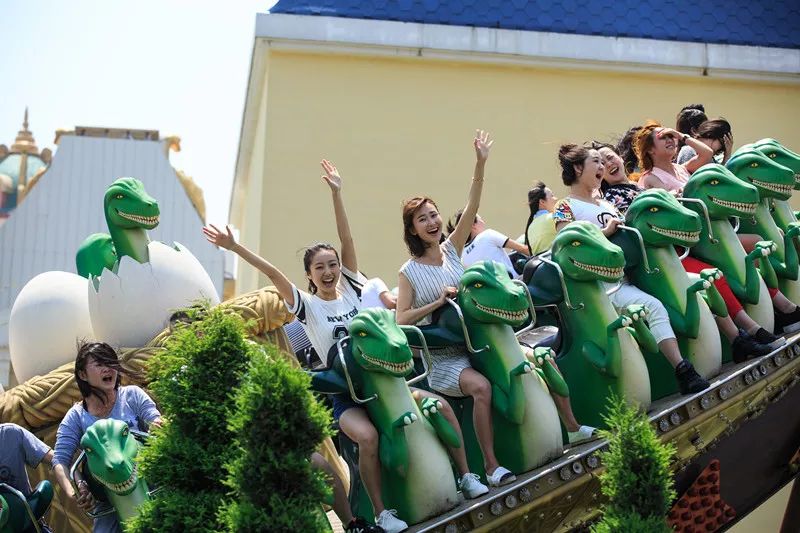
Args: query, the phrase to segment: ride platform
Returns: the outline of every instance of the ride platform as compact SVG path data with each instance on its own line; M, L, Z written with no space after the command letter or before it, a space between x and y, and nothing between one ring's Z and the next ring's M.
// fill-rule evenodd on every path
M706 391L688 396L674 396L654 402L648 415L661 439L674 445L677 451L674 464L675 488L678 496L697 496L687 508L679 499L670 515L670 521L683 531L718 531L726 529L760 505L800 473L800 385L800 337L800 333L787 336L787 344L767 355L736 365L729 363ZM518 476L516 481L475 500L465 501L448 513L411 527L414 532L458 533L466 531L532 532L541 533L585 530L600 517L603 503L598 475L603 471L601 455L608 445L606 440L596 440L565 450L562 457L528 473ZM698 478L708 466L713 471L714 487L696 489L695 482L705 483L708 476Z

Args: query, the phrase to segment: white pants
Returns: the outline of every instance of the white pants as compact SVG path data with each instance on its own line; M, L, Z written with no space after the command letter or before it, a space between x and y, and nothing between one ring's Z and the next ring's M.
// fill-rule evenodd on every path
M621 288L609 296L613 306L619 310L623 309L629 305L638 304L643 305L646 309L648 315L647 320L651 331L657 343L667 339L677 338L670 324L667 311L663 304L653 296L630 284L627 279L623 279ZM607 289L614 285L612 284L606 284Z

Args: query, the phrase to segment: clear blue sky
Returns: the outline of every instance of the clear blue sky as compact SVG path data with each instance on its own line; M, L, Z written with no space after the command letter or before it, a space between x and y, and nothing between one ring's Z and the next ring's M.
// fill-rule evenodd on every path
M11 145L21 124L25 105L29 107L31 128L40 148L53 147L55 129L85 126L156 129L163 135L177 134L182 140L182 151L171 156L174 166L187 172L204 189L209 221L226 221L252 48L256 13L268 11L275 0L232 0L225 2L202 0L0 0L3 14L0 23L2 97L0 105L0 143Z

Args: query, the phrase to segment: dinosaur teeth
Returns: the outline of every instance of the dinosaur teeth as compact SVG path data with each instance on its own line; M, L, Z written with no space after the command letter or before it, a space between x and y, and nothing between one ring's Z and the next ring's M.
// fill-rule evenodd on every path
M723 207L740 211L750 214L755 213L757 207L757 203L751 203L737 202L724 200L709 196L709 199L714 203Z
M652 225L648 226L656 233L666 236L679 239L691 241L695 241L699 240L700 231L691 231L693 232L685 231L672 230Z
M528 314L528 310L512 311L485 306L474 300L473 301L478 309L489 314L497 316L504 319L518 321L527 318Z
M410 359L403 362L390 362L362 353L362 357L369 363L395 373L402 373L407 372L413 369L413 360Z
M753 178L749 178L752 184L762 188L783 194L791 194L792 189L792 185L788 185L776 184L763 181L757 180Z
M579 268L608 277L616 277L614 278L622 277L624 268L620 267L613 268L594 265L583 263L571 258L572 263Z
M117 214L121 217L125 219L130 220L142 224L149 225L158 224L159 220L159 215L149 217L137 215L130 214L119 210L117 210Z
M108 489L115 493L120 494L124 493L132 489L138 481L138 465L133 462L133 469L128 479L119 483L111 483L93 474L93 477Z

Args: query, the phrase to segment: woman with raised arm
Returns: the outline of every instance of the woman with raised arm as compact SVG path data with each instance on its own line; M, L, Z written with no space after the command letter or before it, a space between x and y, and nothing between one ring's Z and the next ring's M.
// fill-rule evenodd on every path
M644 189L655 188L661 188L671 191L681 191L692 173L700 167L712 161L714 152L710 146L688 134L683 134L671 128L661 126L658 122L648 121L636 134L634 142L634 149L639 161L642 172L639 182ZM673 163L681 140L696 153L683 164Z
M605 165L598 151L574 144L560 146L558 157L562 172L562 182L570 188L570 194L557 203L554 214L558 231L573 221L584 220L598 226L606 237L610 237L622 222L622 216L612 204L596 197L595 193L599 188L605 173ZM648 312L648 320L651 330L660 350L675 369L675 375L681 394L689 394L698 392L708 388L709 383L698 374L691 363L683 358L680 352L675 334L670 324L666 309L660 301L627 282L624 278L621 287L610 296L611 303L619 310L633 304L643 304Z
M357 257L342 197L342 180L335 166L326 159L320 162L325 173L321 178L330 187L338 234L341 245L341 259L336 249L329 244L319 243L305 250L303 259L304 267L309 286L309 292L301 291L277 268L269 262L235 241L230 228L224 233L212 225L203 229L208 240L214 244L233 251L269 277L283 299L289 311L296 315L306 332L320 358L325 362L329 352L339 339L347 335L350 322L362 307L361 290L367 279L358 272ZM376 524L389 533L407 529L407 524L395 516L397 511L385 509L381 495L381 478L378 434L365 409L344 395L333 395L334 416L343 432L359 446L359 472L376 515ZM473 498L486 493L488 489L479 482L476 475L469 473L463 447L449 450L460 472L459 486L466 498ZM422 396L434 396L442 401L442 413L460 434L460 428L454 413L445 400L420 390ZM347 526L349 531L370 531L361 519L356 518Z

